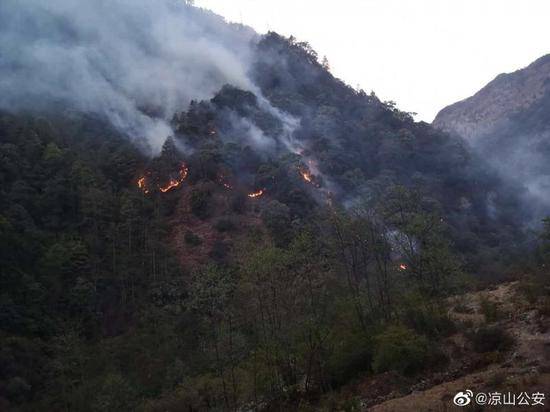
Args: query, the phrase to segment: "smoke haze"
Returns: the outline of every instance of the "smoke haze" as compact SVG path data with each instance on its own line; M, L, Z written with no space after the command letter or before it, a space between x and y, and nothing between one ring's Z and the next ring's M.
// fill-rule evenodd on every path
M252 30L242 26L228 24L219 16L174 0L96 0L83 2L74 0L3 0L0 5L0 108L7 110L40 110L58 104L107 117L115 127L137 140L145 139L152 154L158 152L164 141L172 132L169 121L176 111L184 109L191 99L208 99L226 83L245 89L254 88L246 74L250 64L251 44L257 36Z

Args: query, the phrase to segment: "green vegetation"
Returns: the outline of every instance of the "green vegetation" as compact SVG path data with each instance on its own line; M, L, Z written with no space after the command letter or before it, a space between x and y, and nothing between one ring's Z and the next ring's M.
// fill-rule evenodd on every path
M209 207L209 201L211 194L210 188L205 185L201 185L201 186L193 188L190 198L190 207L192 212L198 217L204 219L208 216L210 212Z
M218 240L210 250L211 264L186 274L170 248L168 222L175 209L172 193L143 194L136 186L137 172L144 169L146 160L115 135L87 139L69 128L80 125L65 121L63 129L50 129L32 119L26 120L3 116L3 185L1 229L2 285L2 395L20 410L178 410L191 408L234 409L240 404L267 402L272 405L295 405L301 399L318 397L363 374L390 369L412 375L431 363L438 337L446 333L437 311L460 266L441 236L444 231L433 207L418 204L419 198L401 186L387 193L392 200L347 211L330 210L291 221L292 209L278 200L266 201L260 212L266 230L251 232L244 243L232 247ZM207 220L208 200L216 189L204 179L191 188L189 200L192 211ZM211 223L218 232L230 233L237 229L232 219L223 215ZM192 247L201 244L200 237L188 230L183 240ZM409 267L401 272L390 254L399 252ZM416 252L408 248L413 238L423 245ZM91 148L111 155L104 157L91 156ZM393 326L401 321L414 329ZM166 147L160 157L174 154Z
M428 365L430 354L430 346L427 338L417 335L411 330L401 326L390 326L382 333L376 337L376 349L373 361L373 368L375 372L383 372L389 370L396 370L406 374L412 374L419 371Z
M508 333L498 326L483 326L471 333L469 337L475 351L480 353L506 350L512 346L514 342L513 338Z
M217 231L222 232L230 232L236 229L236 225L234 220L230 217L222 217L216 222L214 226Z
M384 371L413 375L446 361L440 350L441 340L455 329L447 314L446 297L461 290L463 273L501 269L519 253L522 239L514 218L514 201L498 192L499 181L466 153L466 147L373 96L350 88L331 76L308 45L270 34L260 42L254 75L265 95L277 107L302 119L293 136L305 146L304 155L256 151L228 122L228 110L255 124L268 137L278 136L283 128L280 120L262 110L253 94L227 86L211 102L193 102L187 111L176 115L172 124L178 135L168 140L158 157L150 160L102 121L77 114L47 117L0 114L0 403L16 410L134 411L237 410L247 404L250 409L313 410L319 398L363 376ZM505 336L494 329L478 331L471 339L477 351L504 350ZM172 179L184 160L190 171L181 187L164 193L154 189ZM309 155L318 161L319 176L311 183L299 176ZM489 218L486 194L493 191L503 213ZM202 228L184 228L174 241L173 235L181 214ZM184 157L176 148L182 135L195 149ZM152 190L145 194L136 183L146 171ZM537 259L548 266L546 232ZM246 194L263 187L264 197L250 199ZM357 402L351 399L342 410L357 410ZM209 262L203 265L185 264L197 257ZM282 57L275 62L267 58L275 52Z
M500 317L500 313L499 313L497 304L486 298L485 298L480 301L481 311L485 318L485 322L491 323L496 322Z
M550 217L543 220L543 229L540 235L540 242L538 250L538 254L539 260L542 265L550 265Z
M191 246L196 246L201 245L202 241L199 236L194 233L190 231L186 231L184 235L184 237L185 243Z

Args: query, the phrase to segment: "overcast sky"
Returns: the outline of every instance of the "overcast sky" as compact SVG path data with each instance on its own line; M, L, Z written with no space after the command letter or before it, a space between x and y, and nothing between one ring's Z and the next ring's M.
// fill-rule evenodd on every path
M195 0L196 5L210 9L224 16L230 21L242 22L262 33L272 30L288 36L292 34L300 40L308 41L320 54L328 57L333 74L355 87L359 86L369 93L373 89L382 100L395 100L401 109L418 113L417 120L431 121L438 111L446 105L470 96L500 73L513 71L525 66L539 57L550 52L550 0L341 0L337 1L319 0Z

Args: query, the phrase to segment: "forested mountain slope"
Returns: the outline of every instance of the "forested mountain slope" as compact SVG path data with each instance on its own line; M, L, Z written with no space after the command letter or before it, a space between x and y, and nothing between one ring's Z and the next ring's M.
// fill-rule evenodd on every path
M107 411L118 410L175 411L315 408L355 379L389 371L408 376L444 367L449 360L441 341L457 327L447 313L447 296L481 280L504 275L527 260L517 188L497 175L459 139L416 121L408 114L336 79L307 44L272 33L260 37L186 4L181 11L159 1L159 10L197 24L177 34L186 47L195 47L189 39L200 33L203 43L235 64L228 76L217 59L200 53L182 63L169 38L155 51L157 31L140 30L130 50L160 63L151 68L144 57L139 68L116 61L103 41L85 60L97 63L97 51L106 46L105 64L84 66L92 85L99 77L109 93L73 95L32 93L45 104L27 106L28 90L4 90L18 106L3 105L0 114L0 408L24 411L47 410ZM184 82L143 82L138 94L133 80L151 78L169 56L177 60L170 69L193 73L194 86L209 85L188 103ZM80 57L95 37L61 17L47 22L61 27L49 41L65 40L64 47ZM537 266L548 260L546 239L537 256ZM140 7L117 30L140 21ZM157 9L147 10L147 27L155 27ZM26 60L10 66L19 79L18 68L32 69ZM235 42L229 46L217 38L228 34ZM343 409L351 400L344 398L337 401Z

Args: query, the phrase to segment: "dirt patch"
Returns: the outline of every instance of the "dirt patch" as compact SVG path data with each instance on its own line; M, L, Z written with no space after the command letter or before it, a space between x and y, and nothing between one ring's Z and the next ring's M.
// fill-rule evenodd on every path
M481 407L471 408L458 407L453 404L453 397L460 391L471 390L475 393L510 392L515 394L541 392L545 394L545 406L523 408L516 406L495 406L488 409L507 411L530 410L550 410L550 319L532 308L518 292L518 281L499 285L491 289L470 293L450 299L450 316L457 322L467 326L472 330L488 323L503 329L515 339L515 344L512 349L502 354L476 354L471 351L464 330L446 339L444 346L451 359L449 366L444 372L428 374L419 378L418 382L405 389L396 390L386 389L384 396L378 396L373 392L366 391L360 394L361 398L362 410L381 412L477 410L485 410ZM487 323L487 312L494 318Z

